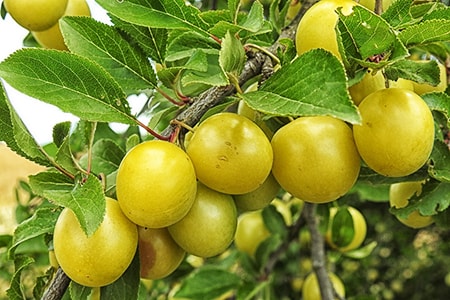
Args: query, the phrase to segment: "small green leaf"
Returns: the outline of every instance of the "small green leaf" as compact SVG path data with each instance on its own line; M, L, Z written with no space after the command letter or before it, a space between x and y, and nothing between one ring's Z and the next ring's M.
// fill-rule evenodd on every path
M181 80L182 92L188 95L196 94L204 90L209 87L214 86L223 86L229 84L228 78L221 68L219 64L219 56L207 54L206 57L207 60L205 64L206 70L204 71L190 70L192 69L185 70L182 74ZM187 92L184 90L191 90L191 92Z
M57 208L46 207L44 208L39 208L32 216L21 223L15 228L12 244L9 250L9 256L13 257L16 247L25 242L31 239L44 234L52 234L53 232L56 221L59 215Z
M269 22L265 20L264 15L264 8L262 4L258 1L254 1L249 12L242 17L236 19L232 21L226 20L221 20L217 22L210 30L212 34L220 38L224 37L228 32L231 34L237 34L244 40L254 37L254 36L269 32L272 30L271 26Z
M258 1L254 1L252 5L248 14L246 17L239 25L247 31L254 33L258 32L259 31L263 28L264 22L264 8L262 4Z
M133 260L130 265L120 278L115 281L111 284L101 288L100 297L101 300L114 300L133 299L137 299L138 295L140 280L140 267L139 256L136 254Z
M112 27L88 17L65 17L59 22L68 47L72 52L91 59L97 62L115 78L125 92L129 94L156 87L157 81L154 71L147 57L139 50L128 43L117 30Z
M176 29L190 30L195 31L205 36L209 36L207 25L201 18L199 15L199 10L192 5L187 3L183 0L161 0L157 2L163 7L152 7L139 3L141 1L122 1L98 0L97 1L100 5L109 12L119 18L130 23L153 28ZM153 5L150 1L145 3Z
M105 198L101 182L92 174L88 175L86 179L82 179L76 182L61 173L51 171L47 171L30 176L30 185L35 193L51 201L63 206L71 209L77 217L84 232L89 236L95 231L103 220L105 209Z
M433 19L424 21L418 24L413 25L400 32L398 36L405 46L409 48L420 45L438 42L450 41L450 20Z
M450 206L450 182L445 182L431 181L425 183L422 187L422 192L419 196L415 195L410 198L407 206L402 208L397 208L393 207L389 209L393 214L401 218L407 218L409 214L414 211L418 211L421 215L426 216L431 216L444 211Z
M441 141L435 140L432 152L430 156L431 161L429 167L429 174L434 178L440 181L450 182L450 151L448 145Z
M431 13L435 10L444 8L447 6L443 3L437 2L424 2L422 3L418 3L411 6L410 10L413 17L420 20L426 18L427 15Z
M246 55L243 46L239 40L235 35L232 35L228 32L225 36L222 41L221 48L219 55L219 63L225 73L230 74L237 78L240 74L244 66L246 59Z
M440 80L440 73L439 68L436 61L422 62L404 59L394 63L390 65L385 68L385 73L388 79L396 81L398 78L402 78L414 81L420 83L428 83L435 86L439 84Z
M133 147L138 145L141 141L140 137L136 134L134 134L127 138L126 143L126 152L127 152L133 148Z
M414 18L411 13L410 9L412 4L412 0L398 0L392 2L388 9L381 15L383 19L385 19L392 27L397 28L403 28L412 24L418 21L418 19Z
M359 177L358 181L369 183L374 185L383 184L389 184L407 181L418 181L425 180L429 175L427 169L427 167L423 167L414 173L410 175L403 177L387 177L379 174L367 167L363 166L360 170Z
M266 266L268 261L269 261L271 254L278 249L283 242L283 240L280 235L276 234L272 234L259 244L255 252L255 262L256 260L258 266L262 269Z
M79 284L73 281L71 281L69 287L69 289L70 295L72 299L83 300L87 300L92 291L92 288L85 286Z
M279 43L282 47L277 48L277 55L280 59L281 65L283 65L291 63L293 59L297 56L296 48L294 43L292 39L284 38L279 40Z
M230 17L232 20L236 20L238 16L239 12L239 9L241 2L240 0L229 0L227 4L228 6L228 10L230 13Z
M220 48L220 46L212 40L201 35L195 32L183 32L172 39L168 46L167 51L166 62L170 62L175 63L174 66L182 66L178 61L184 62L187 60L191 60L191 57L197 52L202 52L206 54L217 54Z
M57 147L60 147L64 141L65 138L69 135L71 126L71 123L67 121L68 122L64 122L56 124L53 128L52 137L53 135L53 141Z
M376 241L372 241L372 242L368 244L353 250L343 253L344 256L354 259L363 259L370 256L377 245L378 245Z
M393 47L395 39L395 34L388 24L383 19L364 7L359 6L355 6L352 13L347 16L343 15L338 9L339 19L338 25L341 32L349 31L352 40L361 60L365 60L374 55L389 52ZM347 43L345 40L344 45Z
M351 189L350 193L357 193L360 199L367 200L375 202L387 202L389 198L389 184L372 184L368 182L362 181L357 181L355 185Z
M124 150L120 147L114 141L107 139L101 139L96 142L92 148L91 153L91 171L96 174L102 173L107 175L117 170L125 154ZM80 164L86 168L88 164L88 155L84 155L80 160Z
M241 279L238 275L219 268L214 267L205 267L198 269L194 272L181 283L180 289L176 293L174 297L194 299L213 299L220 296L231 289L235 289L239 286Z
M262 218L263 216L264 223L268 230L273 234L277 234L281 236L281 237L285 237L287 234L287 228L283 217L278 211L274 205L268 205L263 209L262 214Z
M0 64L0 76L16 89L30 96L56 106L62 110L73 114L85 120L107 122L118 122L130 124L134 124L135 120L131 113L123 91L115 80L102 68L97 64L86 58L66 52L60 51L29 48L17 51Z
M425 15L423 19L426 20L439 19L450 20L450 7L446 6L442 7L436 7L438 8Z
M430 108L432 110L438 111L443 114L446 118L447 120L447 124L449 124L450 126L450 95L444 93L440 93L434 92L436 93L428 93L421 96Z
M346 80L347 78L341 62L331 53L321 49L316 49L305 53L292 62L292 64L284 66L267 80L263 83L258 91L243 94L242 97L248 105L254 109L267 114L282 116L301 116L328 115L356 124L361 123L361 118L357 109L351 99L347 90Z
M72 154L71 148L70 137L70 122L60 123L55 125L53 129L53 135L55 144L58 148L55 157L55 161L59 166L63 168L71 174L75 174L80 171L77 167L77 164Z
M14 260L15 267L15 271L8 290L6 292L8 299L15 300L19 300L26 299L24 294L22 290L21 278L21 274L24 268L25 268L34 262L34 259L30 257L24 256L16 256Z

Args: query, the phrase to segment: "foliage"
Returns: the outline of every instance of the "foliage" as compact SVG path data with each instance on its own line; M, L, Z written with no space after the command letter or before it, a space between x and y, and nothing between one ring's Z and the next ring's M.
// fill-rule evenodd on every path
M47 167L46 171L30 177L26 188L31 199L39 199L38 205L18 206L23 210L14 236L0 236L0 246L8 252L1 254L1 275L11 281L7 294L10 299L39 298L50 283L54 270L50 269L40 277L34 275L35 287L24 286L21 279L28 274L32 263L42 269L47 264L46 249L51 246L51 237L56 219L63 206L74 210L86 235L91 235L102 221L105 209L104 196L115 197L115 180L117 169L126 152L141 141L157 138L177 142L182 146L186 127L194 127L203 115L236 108L238 102L243 101L258 113L266 126L274 131L294 117L312 115L329 115L352 124L360 124L361 118L347 91L348 87L358 82L368 68L379 70L390 80L401 78L433 84L439 83L439 71L435 61L448 62L450 50L450 8L441 2L414 3L410 0L398 0L380 16L362 7L355 7L355 13L347 17L340 13L336 29L343 62L325 50L315 49L296 58L292 41L282 36L290 0L256 1L246 9L238 0L221 1L193 1L192 5L183 0L129 0L121 1L95 0L110 14L112 25L104 24L87 17L64 17L61 21L61 29L70 52L27 47L19 50L0 63L0 78L19 91L79 117L77 124L61 123L54 127L52 145L41 146L36 142L11 104L3 85L0 86L0 139L21 156ZM352 205L362 209L369 225L368 240L362 247L346 254L327 249L330 267L343 274L342 278L352 299L419 299L413 287L419 287L424 280L428 296L441 300L443 289L430 287L444 285L440 280L448 273L448 245L442 241L448 240L450 192L449 136L450 90L427 94L422 97L434 113L436 128L436 140L429 162L420 170L406 177L388 179L363 166L356 186L349 193L331 205ZM138 259L134 261L120 280L101 289L101 299L156 299L162 296L194 299L224 297L235 299L298 299L302 280L311 270L309 231L305 228L301 205L290 205L294 223L287 224L276 210L268 206L262 215L272 235L260 245L254 258L238 251L233 246L222 255L195 263L195 257L188 256L176 272L164 279L153 281L150 289L137 279ZM389 210L386 204L389 183L427 179L420 199L413 198L406 208ZM422 231L414 231L396 223L393 215L405 216L414 210L435 217L436 225ZM91 291L72 282L63 299L87 299ZM253 75L250 64L262 53L270 70L270 76L260 71ZM150 99L137 115L131 113L132 95L145 95ZM179 119L198 103L205 103L206 110L197 113L197 118ZM320 205L317 212L322 229L326 228L328 205ZM424 67L410 58L414 55L434 58ZM110 130L109 123L127 124L127 130L119 133ZM260 83L257 91L241 92L253 82ZM342 218L343 226L352 227L350 218ZM141 121L146 114L152 117L147 125ZM212 2L221 9L211 10L208 2ZM435 276L424 279L424 273ZM217 96L222 89L229 92ZM313 2L304 1L305 8ZM206 102L216 96L216 102ZM3 265L11 271L5 274ZM290 197L281 192L280 197Z

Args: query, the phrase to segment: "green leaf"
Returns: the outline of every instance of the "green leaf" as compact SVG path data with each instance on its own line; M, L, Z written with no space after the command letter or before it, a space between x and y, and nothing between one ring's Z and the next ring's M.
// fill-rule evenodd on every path
M111 15L111 18L113 22L115 27L124 32L126 39L130 41L131 44L135 43L141 48L145 55L149 57L154 61L158 63L163 63L165 58L168 36L168 30L161 28L150 28L145 26L141 26L123 21L122 20Z
M445 116L447 120L447 124L449 124L450 126L450 95L444 93L440 93L434 92L436 93L427 93L421 96L423 100L427 103L431 110L439 111L441 113Z
M157 80L154 71L147 57L138 48L134 47L125 40L119 32L112 27L97 21L89 17L64 17L60 22L61 29L67 45L71 52L92 59L98 63L109 72L127 94L136 93L143 90L157 87Z
M187 95L197 94L202 91L211 86L223 86L229 84L228 78L221 68L219 64L219 56L212 54L206 54L206 61L203 65L206 69L202 70L195 70L189 69L185 70L182 74L181 81L181 85L183 88L182 92ZM194 92L186 92L185 89L196 91ZM198 65L199 69L202 65Z
M41 235L46 234L52 234L53 232L56 221L59 215L57 208L45 207L36 210L36 211L32 216L21 223L15 229L11 247L10 246L9 252L9 256L13 258L15 249L22 243Z
M269 231L273 234L277 234L281 236L281 237L285 237L287 234L287 228L283 217L278 211L274 205L267 205L262 211L262 215L264 222L265 225Z
M437 9L446 8L445 4L438 2L422 2L424 3L420 3L412 5L410 9L412 16L417 19L422 19L426 18L426 16L432 12Z
M111 284L101 288L100 297L101 300L114 300L133 299L137 299L138 295L140 280L140 269L139 256L135 254L135 256L129 267L127 269L122 276Z
M214 267L205 267L198 269L195 271L181 283L180 289L175 293L175 297L194 299L212 299L220 296L226 292L239 286L241 279L238 275L219 268Z
M35 193L51 201L63 206L71 209L77 217L84 232L89 236L95 231L103 220L105 209L105 198L101 182L92 174L88 175L86 179L77 180L76 182L61 173L51 171L47 171L30 176L30 185Z
M236 20L238 16L239 12L239 9L241 2L240 0L229 0L227 4L228 6L228 10L230 14L230 18L233 20Z
M353 250L349 251L343 253L344 256L354 259L363 259L370 256L373 252L373 251L377 246L378 245L376 241L372 241L372 242L368 244Z
M400 32L398 36L405 46L409 48L419 45L433 43L437 42L450 41L450 20L434 19L424 21L418 24L413 25Z
M425 180L429 176L428 172L427 167L423 167L414 173L410 175L403 177L389 177L383 176L379 174L367 167L363 166L360 170L358 181L375 185L389 184L407 181L420 181Z
M216 54L219 52L220 46L216 43L210 39L203 36L195 32L183 32L172 39L168 46L167 51L166 62L170 62L174 63L174 66L180 66L184 64L184 62L191 60L191 58L195 53L200 52L207 54Z
M356 107L350 98L347 89L345 71L340 61L331 53L321 49L316 49L305 53L296 59L292 64L284 66L267 80L258 91L243 94L242 97L250 107L263 113L282 116L299 116L328 115L356 124L361 123L361 118Z
M86 58L66 52L60 51L28 48L17 51L0 64L0 76L16 89L30 96L56 106L65 112L71 113L85 120L107 122L118 122L130 124L136 123L134 117L130 115L130 110L123 91L115 80L102 68L97 64Z
M411 198L410 198L407 206L402 208L390 208L391 212L401 218L407 218L408 215L414 211L418 211L421 215L426 216L436 215L438 212L442 212L446 210L450 205L450 182L445 182L431 181L426 183L422 187L422 192L419 196L415 195Z
M386 20L392 27L397 28L403 28L412 24L418 21L418 19L414 18L411 13L410 9L413 1L411 0L398 0L393 2L386 11L381 14L382 18Z
M344 58L344 63L349 70L356 70L355 62L361 66L375 68L380 68L392 61L406 57L408 53L406 49L399 41L394 31L386 21L371 11L360 6L354 6L352 14L345 16L338 9L339 19L336 27L337 35L339 36L338 43L340 50ZM373 61L373 57L377 55L380 57L381 61Z
M293 40L288 38L284 38L279 40L279 43L282 47L277 48L277 55L280 59L281 65L283 65L291 63L293 59L297 56L296 48Z
M0 141L5 141L8 147L12 150L23 157L44 166L52 166L42 147L40 147L17 114L6 95L4 88L3 83L0 83Z
M429 174L434 178L440 181L444 181L450 183L450 151L448 145L441 141L435 140L432 152L430 156Z
M262 269L266 266L268 261L269 261L271 254L278 249L283 242L283 240L280 235L276 234L272 234L259 244L255 252L255 262L256 260L258 266Z
M436 9L425 15L423 19L426 20L439 19L450 20L450 7L446 6L441 6Z
M26 299L24 294L22 290L21 278L21 274L24 268L25 268L34 262L34 259L30 257L22 256L17 256L14 261L15 267L15 271L8 290L6 292L8 299L15 300L19 300Z
M245 30L250 32L255 33L259 31L263 28L264 22L264 8L262 4L258 1L255 1L252 5L250 10L246 16L246 17L239 25Z
M272 29L269 22L265 20L264 15L264 6L258 1L254 1L249 12L241 17L242 18L237 18L232 21L228 20L221 20L217 22L210 30L211 33L216 36L221 38L225 36L228 31L232 34L237 34L244 40L255 36L261 34L266 33L271 31Z
M404 59L394 63L390 65L385 68L385 73L388 79L396 81L398 78L402 78L414 81L420 83L428 83L435 86L439 84L440 80L440 73L439 68L436 61L432 61L424 62Z
M354 185L349 193L357 193L361 200L367 200L377 202L387 202L389 198L389 184L372 184L368 182L361 181L357 181L355 185Z
M239 40L235 35L232 35L228 32L225 36L222 41L221 48L219 55L219 63L225 73L230 74L237 78L240 74L244 66L246 59L246 55L243 46Z
M262 293L268 288L272 281L268 280L264 280L256 283L254 282L244 282L239 288L237 292L237 296L236 300L246 300L261 299L257 297Z
M57 124L53 127L52 138L53 136L53 141L57 147L60 147L63 143L65 138L69 135L71 126L71 124L68 120L67 122L62 122Z
M79 284L73 281L71 281L69 287L69 289L70 295L72 299L83 300L90 299L88 298L92 291L92 288L85 286Z
M91 153L91 171L96 174L102 173L107 175L117 170L125 154L124 150L112 140L108 139L101 139L96 142L92 148ZM88 164L88 156L86 153L80 160L80 164L86 168Z
M58 147L57 151L55 155L55 162L71 174L75 174L80 170L77 168L77 164L72 154L71 148L70 137L70 122L66 122L62 123L56 124L53 130L54 143Z
M162 0L158 1L161 7L152 6L154 1L122 1L96 0L102 7L115 16L123 20L133 24L154 28L175 29L179 29L195 31L205 36L209 36L207 25L199 16L199 11L197 8L183 0Z

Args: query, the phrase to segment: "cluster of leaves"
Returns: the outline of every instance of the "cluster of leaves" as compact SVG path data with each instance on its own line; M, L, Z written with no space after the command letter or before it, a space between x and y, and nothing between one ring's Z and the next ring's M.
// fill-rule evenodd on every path
M52 234L59 207L70 207L75 213L87 235L92 234L102 220L105 208L104 196L114 196L115 172L126 151L144 139L152 137L139 134L138 125L150 132L166 127L171 118L197 101L211 88L237 85L239 76L245 71L246 57L254 51L263 51L276 42L285 24L290 0L276 0L267 8L256 0L246 12L240 10L240 0L230 0L219 10L201 10L183 0L136 0L118 1L96 0L108 12L113 25L104 24L88 17L64 17L60 25L70 52L30 48L17 51L0 64L0 77L17 90L81 118L74 131L69 123L58 124L54 127L52 150L43 147L35 141L12 106L2 85L0 89L0 140L6 141L9 147L25 158L48 167L46 171L30 177L30 185L33 193L52 202L51 206L39 208L32 217L19 225L8 247L10 257L15 259L16 272L8 295L13 299L21 299L20 273L31 261L15 254L16 247L34 237ZM336 26L343 63L325 50L313 50L297 57L292 39L278 40L280 46L270 55L281 68L259 86L258 90L223 99L222 109L242 100L265 115L265 119L283 123L289 117L312 115L330 115L353 124L360 123L360 116L347 91L347 87L359 81L367 68L381 69L391 81L400 78L436 84L439 77L437 62L420 64L407 59L412 52L426 52L441 60L448 58L450 35L450 14L447 6L435 2L413 5L412 0L398 0L380 16L358 6L351 16L340 15ZM408 207L391 211L401 216L417 208L423 215L436 215L440 225L448 225L448 212L450 189L449 151L442 133L449 128L450 97L448 92L429 94L423 97L435 114L439 130L429 166L406 178L385 178L364 167L355 190L359 195L369 194L394 182L430 178L429 183L424 186L423 201L413 201ZM252 280L243 281L230 270L234 256L225 259L224 268L201 268L187 278L179 293L183 297L217 296L231 289L240 289L239 299L249 299L270 284L268 280L260 280L261 270L270 260L270 253L281 247L289 231L276 213L266 210L265 222L274 234L261 248L256 265L249 259L239 259ZM119 291L118 295L139 295L139 281L136 261L120 281L102 290L102 298ZM145 94L151 99L143 110L152 115L150 123L145 125L131 110L130 95ZM72 284L70 290L73 299L82 299L89 293L85 288ZM108 126L112 121L130 126L125 134L113 133Z

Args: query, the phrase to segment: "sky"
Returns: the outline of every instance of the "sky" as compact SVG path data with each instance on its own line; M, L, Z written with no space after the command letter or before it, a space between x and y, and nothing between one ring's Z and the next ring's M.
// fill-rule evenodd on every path
M66 121L76 121L79 119L70 114L64 113L56 107L45 103L27 96L15 90L3 81L7 95L18 114L22 119L28 129L39 144L46 144L52 141L52 129L55 124ZM22 47L22 42L24 38L29 32L21 27L8 15L5 20L0 18L0 61L4 60L11 54ZM87 0L91 10L92 17L100 21L108 22L108 18L105 11L93 0Z

